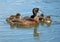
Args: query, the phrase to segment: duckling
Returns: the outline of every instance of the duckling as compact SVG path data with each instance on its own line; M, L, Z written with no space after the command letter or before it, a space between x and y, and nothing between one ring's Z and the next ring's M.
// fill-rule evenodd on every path
M42 21L44 21L44 14L42 12L40 16L39 15L39 20Z
M8 18L12 18L10 17L15 18L19 18L20 16L20 14L18 12L16 15L12 15Z
M13 21L20 21L21 19L21 14L19 13L17 13L14 19L16 20Z
M13 15L6 19L7 22L12 23L10 22L14 21L15 16Z
M47 23L51 23L51 17L49 16L48 15L45 19L46 24Z
M16 15L11 15L8 19L7 17L6 21L11 23L16 21L20 21L21 20L21 16L18 12Z

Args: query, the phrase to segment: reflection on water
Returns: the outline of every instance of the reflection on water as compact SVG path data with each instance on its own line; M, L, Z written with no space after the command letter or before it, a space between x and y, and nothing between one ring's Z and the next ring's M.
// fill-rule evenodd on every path
M46 23L47 27L50 27L52 23L53 22L47 23L40 21L39 25L40 24L42 26L44 26Z
M34 37L38 37L39 35L38 30L38 26L36 24L34 27Z
M39 25L42 26L44 26L45 23L47 26L48 27L50 27L52 22L50 23L46 23L41 21L38 23L40 24L32 25L27 25L29 26L23 25L19 25L8 23L9 24L11 29L14 29L15 27L18 28L24 28L24 29L28 28L32 28L33 27L34 28L34 32L33 33L34 37L39 37L38 28Z
M47 27L50 27L52 23L53 22L49 23L46 23Z
M8 23L9 24L11 28L16 28L14 27L19 28L30 28L35 27L33 28L38 28L38 25L44 26L46 23L47 27L50 27L52 22L51 23L47 23L40 21L39 24L33 25L27 25L29 26L25 25L20 25L16 24L18 25L14 24Z
M39 35L38 31L37 33L38 29L37 31L39 24L33 25L27 25L29 26L23 25L19 25L8 23L10 25L11 29L14 29L15 27L18 28L24 28L24 29L28 28L32 28L33 27L34 28L34 32L33 33L34 37L38 37Z

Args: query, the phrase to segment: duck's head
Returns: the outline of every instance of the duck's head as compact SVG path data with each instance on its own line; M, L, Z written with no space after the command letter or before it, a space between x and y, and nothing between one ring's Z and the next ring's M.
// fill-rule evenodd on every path
M33 15L37 15L37 14L39 10L39 8L33 8L32 13L33 11Z

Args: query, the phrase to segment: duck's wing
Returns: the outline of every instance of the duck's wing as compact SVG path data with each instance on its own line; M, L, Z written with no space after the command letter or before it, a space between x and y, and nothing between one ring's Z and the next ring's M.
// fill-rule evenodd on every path
M24 17L23 20L31 21L35 20L34 19L27 16L28 17Z
M23 17L23 19L29 19L31 17L25 16L27 17Z

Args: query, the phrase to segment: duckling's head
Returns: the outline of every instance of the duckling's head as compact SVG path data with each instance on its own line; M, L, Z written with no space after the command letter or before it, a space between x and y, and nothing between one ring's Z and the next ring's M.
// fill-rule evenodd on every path
M51 22L51 18L52 17L48 16L45 18L45 22L50 23Z
M39 20L42 21L44 21L44 14L42 12L40 16L39 15Z
M16 16L20 16L22 14L18 13L17 12Z
M42 12L40 16L44 17L44 14Z
M49 16L47 16L47 18L52 18Z
M39 8L33 8L32 13L33 11L33 15L36 15L39 10Z
M20 16L20 13L17 13L16 16L16 18L20 18L21 14Z

